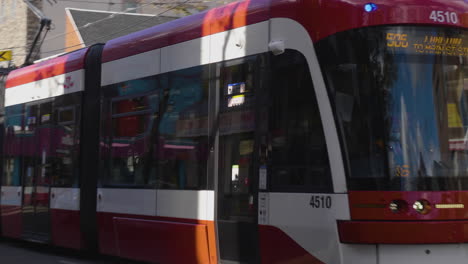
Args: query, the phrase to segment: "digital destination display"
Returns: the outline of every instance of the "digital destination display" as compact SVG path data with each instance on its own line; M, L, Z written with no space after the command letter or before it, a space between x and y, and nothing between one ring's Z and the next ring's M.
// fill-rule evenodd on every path
M424 54L455 56L468 56L468 40L464 35L456 36L448 36L438 33L425 31L419 32L410 32L406 33L394 32L387 32L386 35L387 47L397 53Z
M227 87L226 94L228 95L227 102L227 107L229 108L242 105L245 103L246 98L245 93L249 91L246 88L246 83L244 82L238 82L240 83L236 83L228 84Z

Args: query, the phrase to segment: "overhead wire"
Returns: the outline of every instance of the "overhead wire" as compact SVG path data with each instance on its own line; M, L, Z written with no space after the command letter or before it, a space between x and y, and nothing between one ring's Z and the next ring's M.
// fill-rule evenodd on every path
M58 34L43 40L43 42L48 42L59 37L74 33L81 29L88 27L100 22L108 20L116 16L121 15L128 14L132 12L137 9L142 8L146 6L154 4L161 5L172 5L175 3L177 3L177 6L168 9L162 12L152 16L148 19L132 25L133 26L143 23L170 11L186 4L199 3L216 2L220 0L208 1L196 1L196 2L188 0L182 2L161 2L158 0L154 0L156 1L149 2L134 8L128 8L121 12L117 12L113 13L106 17L86 24L74 30ZM80 43L80 44L69 46L59 49L43 52L41 53L51 53L57 51L61 51L70 48L80 46L85 43ZM22 46L14 46L1 49L3 50L27 48L30 45L24 45ZM72 0L77 2L81 0L79 0ZM117 32L121 32L124 30L120 30Z
M113 13L106 17L89 23L77 28L78 30L81 29L85 28L100 22L108 20L115 17L115 16L127 14L137 9L150 5L154 3L163 3L158 1L160 0L156 0L151 2L150 2L140 6L133 8L127 8L125 11ZM76 29L72 31L66 32L55 35L47 39L47 41L66 35L76 32ZM158 16L156 15L155 15L151 17ZM184 1L187 2L189 1Z
M155 15L150 17L147 19L134 23L128 26L117 31L112 32L112 33L101 36L98 38L92 39L91 42L96 43L100 40L127 30L128 29L133 27L137 25L145 23L150 20L160 16L161 15L175 9L188 3L190 3L190 0L185 0L187 1L180 2L175 6L167 9ZM66 49L75 47L80 46L85 43L75 44L77 45L68 46L63 48L47 51L42 52L43 54L52 53L65 50ZM93 24L103 21L105 19L103 19L90 23ZM213 1L209 1L212 2L216 2L220 0L215 0ZM90 24L86 24L85 26L86 26L90 26ZM79 28L82 29L84 26Z
M92 39L92 42L96 43L98 40L117 34L137 25L144 23L161 15L181 6L185 4L191 0L187 0L183 2L174 7L169 8L164 11L159 13L156 15L152 16L149 18L138 22L114 32L110 34L105 35L101 36L98 38ZM73 47L80 46L85 43L81 43L79 44L78 44L63 48L49 51L41 52L45 54L64 50ZM102 19L93 23L93 24L99 22L103 21L103 19Z

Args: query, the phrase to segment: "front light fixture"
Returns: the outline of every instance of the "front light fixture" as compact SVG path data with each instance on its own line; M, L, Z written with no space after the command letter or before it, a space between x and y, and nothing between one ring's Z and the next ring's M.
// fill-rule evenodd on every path
M430 204L427 200L421 199L416 201L415 201L413 205L413 209L417 211L418 213L422 214L426 214L430 212L431 208Z
M402 200L392 200L389 205L389 209L394 213L399 213L407 211L407 209L408 205L407 205L406 201Z

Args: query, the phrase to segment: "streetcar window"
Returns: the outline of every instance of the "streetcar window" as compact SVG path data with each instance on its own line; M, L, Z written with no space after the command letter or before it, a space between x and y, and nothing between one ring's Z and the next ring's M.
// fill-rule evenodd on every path
M468 67L467 63L468 33L465 29L424 26L405 26L401 25L363 28L341 32L319 41L316 46L319 59L331 99L334 103L337 125L341 137L343 156L347 165L347 184L349 190L372 191L376 190L389 191L435 191L464 190L468 189L468 159L467 146L468 130L467 91Z
M155 132L155 128L159 119L161 84L162 78L149 77L144 79L133 80L109 86L104 88L103 111L101 115L103 119L102 132L101 155L103 155L101 184L105 186L124 187L150 187L155 185L156 165L155 158L157 154L156 144L158 136Z
M39 106L37 105L27 105L26 108L24 115L25 115L25 130L29 132L33 132L38 124L37 114L38 116Z
M254 213L254 199L252 195L257 187L255 170L257 154L254 150L256 146L256 134L257 124L255 107L260 105L256 103L258 99L258 93L260 86L260 73L266 66L262 54L219 63L219 84L219 88L225 91L220 93L219 127L218 182L218 191L219 219L227 220L242 219L250 222ZM220 246L225 246L226 242L220 242Z
M154 94L118 101L113 103L112 108L113 113L112 118L112 161L111 177L113 181L121 184L142 185L147 184L151 166L151 161L150 152L150 147L154 147L150 144L150 140L153 136L151 131L158 114L156 110L151 110L150 105L157 106L158 95Z
M116 137L135 137L142 134L147 130L149 122L150 115L148 114L151 112L148 105L149 104L147 96L143 96L134 98L126 99L114 102L112 105L112 109L113 117L112 115L114 135Z
M160 141L158 161L159 167L158 184L158 188L165 189L202 189L206 187L208 148L207 150L208 134L208 66L200 66L173 72L168 75L168 82L169 90L162 103L164 111L159 124L159 129Z
M45 186L58 186L69 187L78 185L78 168L77 164L79 152L77 145L79 135L77 125L73 121L80 121L74 117L75 109L79 109L81 98L79 94L69 94L34 102L30 104L24 104L7 107L5 122L6 126L4 152L5 156L3 185L20 185L22 181L26 184L34 183Z
M332 186L330 168L326 144L321 119L309 70L305 59L299 52L288 50L283 55L271 57L272 77L269 92L270 103L269 108L269 146L270 152L269 156L272 191L325 192L332 192Z
M149 108L147 98L148 97L142 96L138 97L133 98L120 100L115 102L112 106L112 112L114 115L116 114L133 113L131 112L136 113L142 111L148 110Z
M21 171L23 180L25 184L32 184L34 181L37 185L48 186L52 183L50 181L53 169L54 156L51 149L54 144L51 144L56 137L54 135L55 132L52 126L53 118L52 114L53 104L53 98L37 101L30 104L26 104L25 110L24 121L26 125L24 136L21 140L22 169Z
M23 129L23 113L24 105L16 105L14 106L6 107L5 112L5 123L4 146L4 173L2 185L5 186L21 186L21 163L22 159L21 154L21 144Z
M74 120L74 109L72 108L68 109L67 109L59 111L58 122L61 123L73 122Z
M52 115L53 103L52 104L53 99L49 99L45 102L42 101L39 105L39 114L38 119L40 125L37 127L32 140L27 143L29 149L36 149L28 166L34 171L31 173L27 173L29 180L29 175L34 175L34 183L41 186L49 186L51 183L51 177L53 173L60 173L56 171L55 172L53 167L55 160L55 154L52 148L55 147L52 143L56 138L57 131L52 127L54 120Z
M52 182L54 186L65 187L78 186L78 172L79 146L78 148L80 133L80 113L81 95L77 93L73 94L69 94L57 97L54 100L54 113L55 125L51 136L55 139L57 143L52 145L53 149L51 149L53 158L52 167Z
M43 125L52 123L52 102L48 102L40 105L40 124Z

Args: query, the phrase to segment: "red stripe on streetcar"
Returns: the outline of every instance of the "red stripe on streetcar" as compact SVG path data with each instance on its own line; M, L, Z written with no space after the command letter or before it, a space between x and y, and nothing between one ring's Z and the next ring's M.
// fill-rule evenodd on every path
M22 217L21 206L1 205L1 211L2 235L12 238L20 238L22 233Z
M79 211L56 209L50 209L51 228L51 232L52 244L56 246L75 249L82 249L82 240L80 226L80 215Z
M384 221L380 222L374 221L338 221L338 228L340 240L343 243L383 244L421 244L456 243L464 243L468 242L468 221L420 221L394 222Z
M293 263L296 264L325 264L321 261L313 256L298 244L289 236L277 227L271 226L260 225L259 228L261 262L267 264Z
M33 82L71 72L84 68L85 55L89 49L82 49L56 58L55 58L12 71L8 76L6 83L6 88L9 88L24 84Z
M356 220L461 220L468 219L468 191L349 191L349 198L351 219ZM421 214L413 208L415 201L427 200L429 209L425 214ZM390 202L397 201L404 205L402 210L395 212L390 209Z

